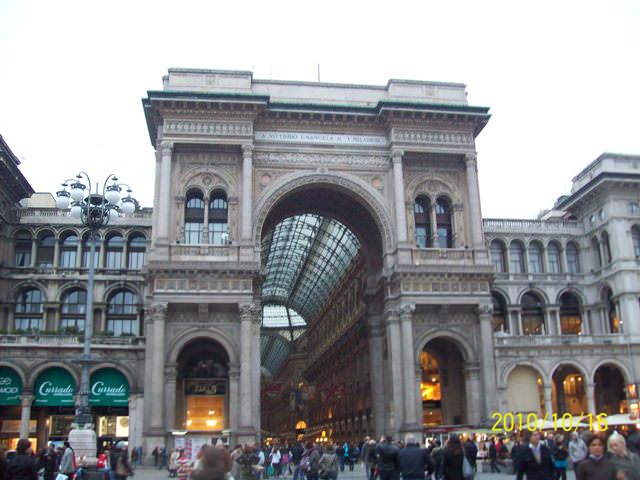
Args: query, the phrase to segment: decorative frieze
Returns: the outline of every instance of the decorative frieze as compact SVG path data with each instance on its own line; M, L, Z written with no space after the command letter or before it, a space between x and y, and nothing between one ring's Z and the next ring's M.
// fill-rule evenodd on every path
M253 135L253 122L242 122L216 121L196 120L178 120L166 119L164 125L164 131L165 135L170 134L183 134L209 136L245 136L249 137Z
M363 155L346 154L324 153L280 152L256 151L254 154L254 164L256 167L261 166L288 166L312 168L316 168L321 165L324 166L340 166L352 168L360 168L370 170L378 170L385 171L390 168L390 160L387 156L383 155L361 154Z
M217 277L207 277L199 276L191 278L155 278L154 283L154 293L184 293L188 294L199 293L240 293L253 294L252 279L223 278Z
M393 128L391 136L393 142L399 142L417 144L433 144L442 145L465 146L474 147L473 134L460 132L449 132L433 130L411 129L403 129Z

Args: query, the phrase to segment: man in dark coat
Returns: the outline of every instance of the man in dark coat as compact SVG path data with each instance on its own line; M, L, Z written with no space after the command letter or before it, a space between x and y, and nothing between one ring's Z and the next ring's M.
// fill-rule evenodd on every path
M400 470L398 456L399 451L398 447L392 444L392 438L389 436L382 436L380 442L377 446L376 451L378 455L378 467L380 480L398 480Z
M464 454L467 459L473 468L474 472L477 471L476 461L478 449L475 443L470 436L466 441L463 446Z
M433 470L433 463L429 454L426 449L420 448L414 436L408 435L406 438L406 446L398 452L398 457L400 470L403 480L424 480L425 476L425 472L429 472Z
M500 473L497 464L497 450L495 445L496 439L491 437L488 453L488 457L490 462L491 473Z
M550 449L540 441L540 432L531 432L528 448L522 448L519 458L519 467L521 475L526 475L527 480L553 480L553 463Z

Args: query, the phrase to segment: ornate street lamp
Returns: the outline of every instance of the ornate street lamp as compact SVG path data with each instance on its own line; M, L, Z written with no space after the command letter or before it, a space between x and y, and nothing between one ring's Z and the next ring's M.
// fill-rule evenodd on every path
M95 193L91 193L92 185L89 176L84 172L80 172L75 178L62 183L63 189L56 194L56 206L60 209L70 208L70 215L89 228L89 242L90 246L83 347L83 352L79 360L81 367L81 377L76 414L72 424L73 428L69 435L69 440L78 455L85 455L90 459L96 457L96 437L89 404L89 367L93 360L91 356L91 341L93 326L93 305L95 262L95 244L98 238L98 230L119 217L120 213L131 214L136 210L138 203L131 195L132 191L128 185L119 183L116 175L110 174L103 184L102 193L98 193L98 184L95 184ZM126 187L127 197L121 198L122 187Z

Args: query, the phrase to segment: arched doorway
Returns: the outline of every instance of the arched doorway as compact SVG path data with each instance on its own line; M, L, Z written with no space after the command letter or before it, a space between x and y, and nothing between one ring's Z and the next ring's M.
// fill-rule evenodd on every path
M421 390L423 421L424 426L463 424L467 422L466 392L464 374L464 359L458 346L452 341L442 338L438 338L428 342L423 349L420 356L420 366L422 370Z
M552 379L552 399L553 411L559 413L570 413L573 415L579 415L588 412L588 407L585 384L586 379L581 371L573 365L560 365L553 374Z
M611 415L628 412L628 407L626 399L625 386L626 384L624 376L619 367L610 364L606 364L599 367L594 374L594 390L596 411L599 413L605 413Z
M507 410L514 413L532 413L541 414L544 410L544 394L541 375L533 368L525 365L517 365L509 374L507 382L507 390L506 397L508 402L508 406Z
M295 438L296 422L306 422L305 436L313 439L321 437L323 431L327 440L352 441L374 432L371 423L360 425L359 419L372 418L372 412L378 411L378 421L384 421L383 404L374 406L372 391L379 390L378 400L382 402L382 370L373 374L369 332L371 312L375 309L382 316L382 294L369 286L382 269L383 257L383 240L379 218L372 212L373 208L360 196L338 185L324 182L311 182L288 191L270 206L267 214L258 223L262 248L262 268L265 273L261 288L262 324L262 366L270 375L262 378L262 427L269 429L265 433L277 438ZM370 295L370 302L364 302L365 291ZM382 355L382 343L376 354Z
M187 440L211 442L212 438L223 436L223 431L229 428L230 415L229 392L229 357L224 347L216 341L209 338L196 338L184 346L180 352L177 360L175 424L178 428L187 432Z

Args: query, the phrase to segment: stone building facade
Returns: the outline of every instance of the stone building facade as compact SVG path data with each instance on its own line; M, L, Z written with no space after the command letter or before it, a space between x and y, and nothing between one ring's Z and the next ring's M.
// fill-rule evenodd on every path
M495 411L533 412L629 409L623 387L636 381L639 319L638 156L603 155L574 179L574 189L540 220L481 219L475 139L489 119L488 108L468 106L464 84L390 80L385 87L256 80L248 72L170 69L161 91L150 91L142 103L156 156L154 212L139 212L104 232L94 303L100 321L93 338L102 360L91 372L109 368L125 376L129 390L128 410L100 410L96 414L127 413L131 445L195 444L216 437L244 443L271 435L293 436L296 430L312 438L356 439L363 434L419 434L430 424L485 424ZM23 307L28 289L41 291L40 329L60 330L66 293L81 289L86 273L82 265L82 233L61 211L18 208L5 237L14 242L4 255L2 327L0 366L15 370L23 383L22 407L0 407L4 419L22 418L21 433L29 431L28 420L38 418L38 438L46 438L46 416L69 411L38 408L37 416L29 410L42 370L58 367L79 379L73 360L80 347L67 337L28 334L15 326L33 327ZM131 268L128 257L144 246L143 263ZM115 320L127 320L124 337L108 327ZM17 253L32 241L28 265ZM77 241L65 243L71 233Z

